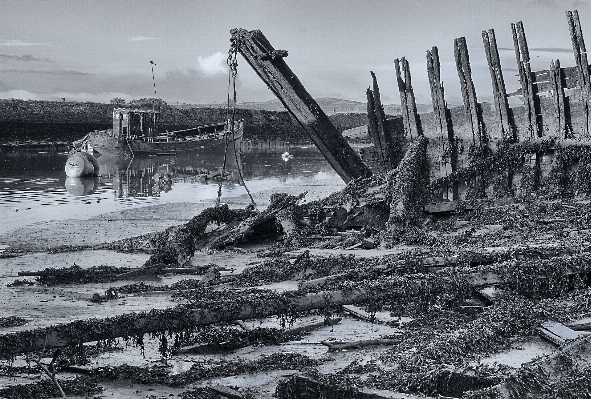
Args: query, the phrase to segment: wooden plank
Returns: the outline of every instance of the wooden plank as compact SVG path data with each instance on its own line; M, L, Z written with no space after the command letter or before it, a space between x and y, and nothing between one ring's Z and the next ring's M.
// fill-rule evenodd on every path
M391 395L383 396L373 393L366 393L361 391L355 387L351 386L328 384L324 382L317 381L307 377L299 375L293 375L288 379L280 382L277 387L275 395L278 399L335 399L339 398L348 399L384 399L391 398ZM411 399L414 397L404 395L408 398Z
M449 201L447 202L430 203L424 205L424 211L429 214L446 214L454 212L458 209L458 201Z
M226 386L220 385L216 385L214 386L208 386L207 388L212 391L224 397L231 399L245 399L245 396L243 395L238 391L232 388Z
M368 177L372 175L371 171L361 160L358 155L349 145L345 139L338 131L318 104L306 90L303 85L282 58L288 55L286 51L274 49L260 30L249 31L242 29L234 29L231 31L233 48L237 50L300 124L330 164L344 181L348 182L355 179Z
M539 327L538 331L542 337L546 339L555 344L560 346L564 344L568 341L573 340L578 338L580 334L568 327L560 323L551 321L546 321Z

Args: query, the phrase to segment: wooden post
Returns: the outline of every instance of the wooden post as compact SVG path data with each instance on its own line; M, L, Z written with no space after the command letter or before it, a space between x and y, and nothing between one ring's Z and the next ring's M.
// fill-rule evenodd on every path
M466 41L463 36L454 40L454 54L464 102L466 114L470 122L472 130L474 144L478 139L478 146L482 147L486 141L484 134L483 124L475 89L471 76L471 70Z
M262 32L257 30L249 31L242 29L233 29L231 33L232 51L238 51L300 124L330 164L345 182L371 176L371 171L361 160L358 154L354 151L332 123L318 104L306 90L295 74L291 70L282 58L287 56L287 51L274 49Z
M573 138L572 132L567 123L566 109L564 88L562 72L560 65L560 61L558 59L551 62L549 73L553 88L553 96L555 108L555 119L557 137L566 139Z
M515 24L511 24L513 36L516 59L518 67L523 94L523 100L528 122L528 128L530 137L542 137L542 129L540 128L539 107L535 90L532 72L531 71L529 51L523 26L523 23L520 21Z
M401 103L404 125L406 134L411 138L414 136L417 137L423 134L418 113L416 108L416 104L411 82L411 76L408 62L404 57L401 59L396 59L394 60L399 90L401 99ZM402 73L401 70L401 64L402 66Z
M437 124L436 125L441 136L445 135L446 130L446 118L445 114L446 104L444 98L444 89L440 79L440 63L438 53L438 49L435 45L430 51L427 51L427 69L431 92L433 109Z
M433 108L440 137L447 136L450 160L450 164L453 178L452 187L452 199L455 201L459 199L459 195L457 179L457 166L458 160L457 145L454 134L452 123L445 99L444 94L444 87L441 82L440 67L440 63L438 53L438 49L435 45L431 51L427 51L427 68L430 85Z
M385 157L388 162L390 168L395 168L398 163L398 156L395 154L391 135L387 127L385 113L381 101L381 97L377 80L377 78L373 71L370 71L372 79L374 102L374 106L378 129L379 137L385 153Z
M585 118L584 133L587 137L589 135L591 90L591 83L589 69L585 44L577 10L573 12L568 11L566 12L573 49L575 61L578 73L578 85L580 90L585 112Z
M510 118L509 105L508 105L506 88L502 72L501 65L495 34L493 28L486 31L482 31L483 42L491 76L495 108L499 122L502 139L509 142L517 142L516 131L511 124Z
M368 133L374 144L376 152L382 161L383 163L385 160L385 155L383 146L380 138L378 126L377 117L375 110L374 96L371 88L368 88L366 92L367 100L368 129Z

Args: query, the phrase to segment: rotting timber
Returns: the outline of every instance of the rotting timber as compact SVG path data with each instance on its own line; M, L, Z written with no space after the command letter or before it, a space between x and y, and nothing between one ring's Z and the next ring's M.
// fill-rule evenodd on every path
M291 70L283 59L288 54L286 50L275 50L260 30L249 31L242 29L233 29L231 33L232 51L238 51L300 124L330 164L345 182L359 178L370 177L371 171L361 160L357 154L337 130L321 108L306 90L295 74Z
M524 107L508 108L494 31L482 32L496 101L494 107L479 103L472 80L466 40L458 39L455 44L458 75L462 82L465 106L450 110L445 102L437 48L430 50L427 60L435 113L417 115L407 62L400 58L399 91L405 100L403 132L395 132L391 137L411 136L391 163L386 153L385 128L393 126L381 120L377 80L373 74L374 90L368 93L368 112L374 116L372 136L387 171L364 179L352 178L346 188L321 200L302 204L303 195L274 194L266 211L210 208L182 226L99 246L123 252L147 252L151 256L145 265L128 273L151 272L163 278L166 272L199 263L200 251L236 250L230 255L237 257L252 243L264 247L259 261L236 274L221 275L216 265L198 265L204 279L190 279L164 287L137 285L138 293L158 289L182 303L178 307L77 321L0 335L0 352L7 357L41 349L79 347L81 341L108 340L118 337L139 341L149 334L163 346L174 337L182 348L189 345L182 338L195 332L233 349L235 333L228 333L228 323L279 314L280 324L311 312L328 318L337 313L344 319L335 330L352 320L350 305L358 305L354 324L397 328L392 334L375 337L357 336L345 342L327 339L326 330L306 345L330 348L317 357L288 352L238 365L227 360L214 364L192 358L191 370L175 375L168 370L126 367L83 369L99 382L116 373L123 380L159 383L169 387L185 386L210 378L282 370L276 381L275 397L282 399L314 399L335 397L379 399L401 394L472 398L574 398L591 396L590 360L588 331L591 314L591 225L589 170L591 163L585 96L586 63L578 13L567 13L578 68L563 69L556 61L550 71L530 71L523 24L514 25L516 52ZM263 398L263 394L221 388L224 397ZM523 356L529 344L547 356L515 363L513 358ZM298 289L275 292L268 284L294 282ZM262 61L277 64L282 55L269 48ZM209 397L197 388L184 397ZM327 367L319 367L323 361L334 362ZM277 339L278 331L265 331ZM286 347L263 348L275 352ZM223 355L236 353L222 348ZM354 354L354 360L339 348Z

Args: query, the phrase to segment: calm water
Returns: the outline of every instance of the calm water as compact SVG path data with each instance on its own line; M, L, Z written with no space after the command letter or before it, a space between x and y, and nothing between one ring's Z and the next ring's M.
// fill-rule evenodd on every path
M88 218L107 212L158 204L184 202L214 204L217 197L218 183L214 175L221 170L224 154L204 150L188 154L168 156L136 157L130 160L99 158L101 176L94 178L66 178L64 167L67 157L67 153L0 153L0 235L21 227L44 221ZM294 147L288 149L291 157L281 156L285 150L252 150L227 160L227 170L230 174L222 182L222 198L247 194L240 182L237 165L241 165L245 183L251 192L272 189L279 189L283 186L325 180L334 185L335 180L340 181L338 176L315 148Z

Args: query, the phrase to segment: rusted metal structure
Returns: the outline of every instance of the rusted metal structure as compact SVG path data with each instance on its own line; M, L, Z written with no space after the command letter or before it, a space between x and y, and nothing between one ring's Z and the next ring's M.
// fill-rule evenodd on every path
M357 153L352 149L321 108L304 87L297 77L282 59L287 56L287 50L275 50L260 30L249 31L242 29L233 29L231 32L232 50L240 53L287 109L297 120L330 164L345 182L360 178L371 176L371 171L361 160Z

